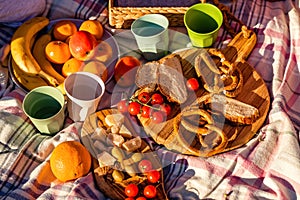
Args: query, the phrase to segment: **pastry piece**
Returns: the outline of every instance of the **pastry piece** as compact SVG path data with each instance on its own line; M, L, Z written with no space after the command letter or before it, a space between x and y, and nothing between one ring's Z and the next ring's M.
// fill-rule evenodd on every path
M213 119L211 115L205 110L203 109L193 108L189 109L191 108L187 109L184 109L181 113L181 123L184 127L186 129L191 132L195 132L193 133L204 135L208 133L208 129L204 126L207 124L213 124ZM200 122L194 124L187 119L187 117L192 116L195 115L197 120ZM203 125L201 121L205 121L206 123L204 124Z
M223 90L223 83L221 83L221 73L219 69L215 64L213 60L212 60L207 52L201 52L200 54L196 56L194 63L195 70L197 75L202 81L204 88L208 91L212 93L215 92L219 92Z
M216 49L208 49L209 54L205 52L200 52L195 59L194 65L197 76L201 78L204 88L208 91L212 93L218 93L223 92L226 96L231 97L236 97L242 91L243 85L243 75L240 69L234 63L230 63L225 57L221 51ZM211 55L219 58L219 61L217 65L210 56Z
M211 117L208 112L202 109L198 109L194 107L187 107L175 118L174 125L174 129L177 133L177 139L179 143L195 155L200 156L206 157L222 152L225 148L228 142L228 139L225 133L219 128L215 125ZM189 122L183 118L191 115L198 115L198 120L203 119L208 121L203 125L196 125ZM192 147L193 141L194 139L198 140L201 145L199 148ZM192 134L194 136L189 136L188 139L184 136Z
M228 78L232 80L230 84L228 85L226 84L226 80L224 80L224 84L225 84L223 93L228 97L235 97L241 92L242 92L243 85L244 83L243 79L243 75L240 69L239 68L235 68L232 74L232 75L228 76L230 77Z
M246 125L254 123L260 115L258 109L253 106L235 99L230 98L220 94L209 94L197 98L190 106L184 108L181 112L175 119L173 125L174 125L174 129L177 133L177 138L180 144L194 155L207 157L222 152L226 147L229 141L228 137L215 121L213 115L219 115L224 117L231 122ZM195 138L201 146L196 148L195 147Z

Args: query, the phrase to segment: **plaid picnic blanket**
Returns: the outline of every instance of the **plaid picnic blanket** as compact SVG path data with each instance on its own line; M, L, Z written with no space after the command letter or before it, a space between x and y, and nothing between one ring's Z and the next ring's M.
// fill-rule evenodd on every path
M262 0L255 0L249 1L237 0L229 4L231 11L257 34L257 44L247 60L258 72L266 83L271 97L271 107L266 121L255 137L242 147L231 151L207 158L202 158L178 154L161 147L152 142L152 146L161 159L164 169L165 189L170 199L300 199L300 142L299 138L300 118L300 66L300 13L291 0L273 2ZM67 120L64 129L52 137L39 134L21 109L22 101L25 93L14 85L9 79L5 88L1 93L0 108L0 195L1 199L108 199L96 187L91 172L86 176L67 183L59 183L52 174L49 165L49 158L54 147L63 141L70 140L80 140L80 130L83 123L77 123ZM20 12L19 21L15 19L14 23L0 20L0 55L2 61L14 29L25 19L31 16L42 14L53 19L69 17L85 19L92 17L96 18L105 24L107 20L106 10L107 2L94 0L72 1L68 0L56 1L35 1L43 4L33 12L29 13ZM230 39L226 31L221 29L215 46L219 48L226 46ZM120 40L120 48L123 52L134 45L131 41ZM109 100L109 93L106 93L103 98ZM119 31L111 29L113 34ZM106 87L113 87L113 84ZM3 0L0 4L2 8Z

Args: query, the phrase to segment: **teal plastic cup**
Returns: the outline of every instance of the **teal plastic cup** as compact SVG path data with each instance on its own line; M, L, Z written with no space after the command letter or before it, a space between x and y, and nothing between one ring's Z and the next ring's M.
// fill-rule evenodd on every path
M56 133L60 131L63 127L65 118L65 99L63 93L58 89L54 87L50 86L42 86L34 89L29 92L25 97L23 101L22 107L24 112L29 118L37 129L43 134L51 135Z
M154 60L166 55L168 53L169 41L168 29L169 23L168 19L164 15L158 14L146 14L139 18L134 21L131 26L131 30L136 40L138 47L142 52L144 57L148 60Z
M190 39L193 46L198 47L208 47L212 46L216 39L218 35L219 30L222 25L223 21L223 16L221 10L217 7L212 4L208 3L199 3L190 7L186 12L184 16L184 23L188 33Z

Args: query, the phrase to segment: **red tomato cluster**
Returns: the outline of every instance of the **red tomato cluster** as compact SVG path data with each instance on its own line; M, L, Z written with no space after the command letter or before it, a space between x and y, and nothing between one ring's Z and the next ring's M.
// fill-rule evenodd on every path
M144 200L153 198L157 196L157 190L155 184L159 183L161 177L160 172L154 169L153 168L151 161L147 160L148 159L144 159L140 161L138 165L140 172L144 173L146 175L148 183L143 187L133 183L127 185L124 190L125 194L128 198L124 199L127 200Z
M169 103L166 102L162 94L158 93L158 92L151 94L147 92L141 92L137 97L136 99L129 100L129 101L124 99L119 102L117 106L118 110L122 113L126 113L127 112L131 115L135 116L139 114L141 114L141 116L145 118L149 118L155 123L160 123L166 120L166 118L170 115L171 111L171 107Z

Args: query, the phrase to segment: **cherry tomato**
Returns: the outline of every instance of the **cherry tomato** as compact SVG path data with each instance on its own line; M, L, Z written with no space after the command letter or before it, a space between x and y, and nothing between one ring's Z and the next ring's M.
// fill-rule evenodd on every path
M188 79L186 83L187 87L190 91L195 91L199 89L199 83L197 79L195 78L192 78Z
M146 198L153 198L157 195L157 191L155 186L151 185L147 185L144 189L143 193Z
M165 116L169 116L171 112L171 108L170 104L165 103L165 104L160 105L160 110L164 113L167 115Z
M151 103L152 105L157 104L163 104L164 100L162 95L158 93L154 93L151 97Z
M126 196L130 197L134 197L138 194L139 190L137 185L132 183L130 184L128 184L125 188L125 192Z
M164 113L161 111L154 111L152 114L151 118L154 123L159 124L157 123L161 123L165 120Z
M143 103L147 104L149 101L151 97L149 93L147 92L143 92L138 95L138 100L142 103Z
M126 200L136 200L134 198L130 197L126 198L124 199Z
M130 104L129 102L128 111L131 115L135 115L139 114L141 109L141 105L137 102L131 102Z
M145 173L151 171L153 168L151 161L146 159L144 159L140 161L138 165L139 170L143 173Z
M141 116L145 118L150 118L151 111L151 107L147 106L142 106Z
M118 112L119 111L122 113L124 113L128 112L128 101L126 99L122 99L124 100L119 101L117 105Z
M137 200L148 200L144 197L139 197L137 198L135 199Z
M160 176L161 176L160 172L156 170L153 170L147 173L147 180L151 183L156 183L160 180Z

